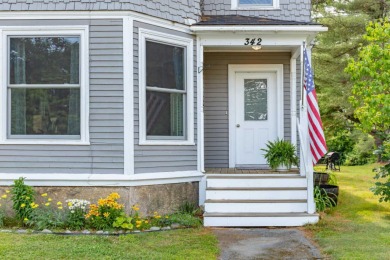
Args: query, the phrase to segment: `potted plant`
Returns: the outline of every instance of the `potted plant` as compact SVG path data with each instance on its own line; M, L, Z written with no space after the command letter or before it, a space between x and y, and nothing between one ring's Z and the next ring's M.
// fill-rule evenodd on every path
M296 154L296 147L288 141L283 140L278 138L275 142L269 141L266 145L266 149L260 149L265 152L264 157L269 165L273 170L287 170L291 169L292 165L298 165L298 158Z

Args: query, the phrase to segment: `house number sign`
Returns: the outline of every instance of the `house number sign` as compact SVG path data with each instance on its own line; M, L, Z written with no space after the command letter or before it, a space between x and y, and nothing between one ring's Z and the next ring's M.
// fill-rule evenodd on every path
M244 46L245 45L256 45L260 46L262 41L262 38L245 38Z

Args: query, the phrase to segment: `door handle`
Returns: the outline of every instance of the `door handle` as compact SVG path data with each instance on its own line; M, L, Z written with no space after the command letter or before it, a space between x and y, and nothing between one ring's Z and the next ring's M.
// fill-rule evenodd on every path
M240 126L240 124L237 124L236 127L239 128Z

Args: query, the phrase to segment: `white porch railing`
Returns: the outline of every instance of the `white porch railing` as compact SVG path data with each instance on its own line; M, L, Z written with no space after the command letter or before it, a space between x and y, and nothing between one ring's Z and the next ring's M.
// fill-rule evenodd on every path
M307 213L311 214L315 213L316 209L314 199L314 188L313 171L314 171L312 162L311 158L309 142L308 129L307 109L306 107L302 107L300 112L301 118L300 120L297 116L297 126L299 135L300 151L300 172L301 176L306 176L307 184L307 207L308 205Z

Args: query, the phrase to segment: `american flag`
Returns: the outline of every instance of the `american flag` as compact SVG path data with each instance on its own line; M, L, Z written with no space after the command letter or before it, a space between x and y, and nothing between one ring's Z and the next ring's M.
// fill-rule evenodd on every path
M304 49L304 87L306 90L307 95L308 113L309 126L310 144L310 148L312 156L313 165L315 165L322 156L326 154L327 148L321 119L318 104L317 97L314 84L313 76L311 68L306 49Z

